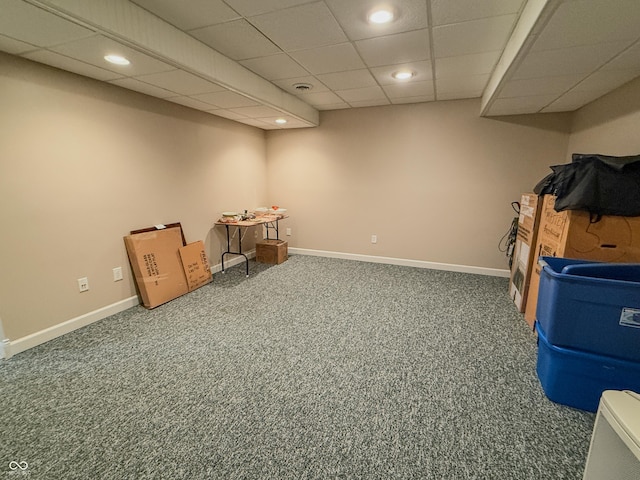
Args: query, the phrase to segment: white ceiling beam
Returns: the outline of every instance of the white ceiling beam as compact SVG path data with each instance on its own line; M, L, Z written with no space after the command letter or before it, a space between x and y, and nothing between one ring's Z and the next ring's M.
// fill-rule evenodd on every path
M26 0L32 4L87 27L126 45L219 85L312 125L319 125L319 114L318 110L252 72L246 68L136 5L126 0L97 1L93 0Z

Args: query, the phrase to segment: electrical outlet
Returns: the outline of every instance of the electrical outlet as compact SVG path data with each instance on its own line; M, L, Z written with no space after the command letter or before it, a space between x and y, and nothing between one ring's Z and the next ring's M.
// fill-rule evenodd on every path
M292 232L291 234L291 228L286 228L286 234L287 236L291 236Z
M376 244L377 242L377 235L373 234L372 236L371 234L371 242L372 244Z
M117 267L113 268L113 281L119 281L123 279L122 267Z
M87 277L83 277L78 279L78 284L79 290L80 292L84 292L89 290L89 286L88 279Z

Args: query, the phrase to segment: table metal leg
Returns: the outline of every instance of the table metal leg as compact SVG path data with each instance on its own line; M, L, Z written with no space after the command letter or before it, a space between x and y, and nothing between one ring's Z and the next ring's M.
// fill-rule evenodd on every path
M229 254L236 255L242 255L244 258L246 269L246 276L249 277L249 260L247 256L242 252L242 240L243 236L241 233L241 227L236 226L238 235L238 252L231 251L231 246L230 225L225 225L227 240L227 250L221 254L222 273L225 273L224 260L225 255Z

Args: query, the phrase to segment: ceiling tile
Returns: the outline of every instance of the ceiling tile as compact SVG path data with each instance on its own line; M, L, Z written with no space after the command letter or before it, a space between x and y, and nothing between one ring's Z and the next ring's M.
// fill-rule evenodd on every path
M311 73L316 74L331 73L335 72L365 68L365 66L352 44L347 43L340 44L293 52L290 55Z
M135 91L160 98L175 97L176 92L169 91L132 78L122 78L124 79L111 80L109 83L131 90Z
M377 85L375 79L367 69L361 69L359 70L353 70L349 71L318 75L318 79L332 90L342 90L365 87Z
M262 15L251 17L250 21L284 51L288 51L313 48L345 42L347 38L324 2L316 2Z
M391 101L395 99L406 97L425 97L434 96L434 88L433 81L423 81L421 82L412 82L400 83L393 85L384 86L383 89Z
M350 108L350 105L345 102L340 101L342 102L336 104L318 105L315 108L320 111L326 111L335 110L346 109Z
M348 103L353 107L358 108L389 105L390 101L386 98L379 98L381 99L363 100L352 101Z
M239 60L275 54L280 52L280 49L248 22L243 19L215 25L189 31L190 34L215 50L235 60Z
M518 98L496 99L490 107L489 115L508 115L533 113L538 112L554 101L557 97L557 95L545 95L541 96L531 96Z
M46 50L38 50L23 55L24 58L45 64L81 75L103 81L111 80L122 77L122 75L70 58L57 53Z
M94 32L20 0L2 0L0 19L0 31L6 36L38 46L47 47L90 36L94 34Z
M341 104L344 101L334 93L328 91L326 92L318 92L306 93L300 96L301 99L312 106L331 105Z
M434 56L438 58L501 50L505 46L517 17L515 14L502 16L447 25L433 28L433 34Z
M431 6L432 24L435 26L456 23L484 18L518 13L526 0L458 0L454 1L448 0L431 0Z
M546 113L568 111L573 111L591 102L601 96L601 93L595 93L591 91L576 91L572 90L559 98L543 109L542 112Z
M426 4L426 0L387 0L383 2L373 2L369 0L325 0L351 41L358 40L426 28L428 24ZM384 5L393 10L395 15L395 21L382 25L373 25L368 23L366 19L371 10L378 5Z
M427 60L430 56L429 37L427 29L414 31L363 40L355 42L356 47L365 63L368 67L396 64L415 61Z
M398 81L392 77L392 74L400 70L411 70L415 74L411 81L424 81L432 79L432 70L430 62L423 61L421 62L415 62L404 64L383 66L381 67L374 67L370 69L372 73L380 85L390 85L398 83Z
M273 81L275 84L287 92L297 95L301 95L307 93L312 93L328 91L328 88L315 77L311 76L306 76L302 77L297 77ZM302 90L298 90L293 86L300 83L310 84L312 87L309 91Z
M164 98L166 100L185 106L196 109L205 111L209 111L215 109L215 107L208 103L192 98L184 96L177 96L179 97Z
M254 118L261 118L277 116L282 115L281 111L262 105L256 106L250 106L235 108L230 108L229 110L238 114L243 115L247 117Z
M452 77L436 79L437 94L439 99L442 94L465 94L469 99L468 95L477 96L481 95L490 77L489 73L482 75L477 75Z
M258 105L258 102L237 93L229 91L210 93L192 96L193 98L210 104L223 109L229 109L241 107Z
M640 68L640 42L636 42L635 44L622 52L602 67L603 70L623 70Z
M578 91L590 91L599 93L601 95L619 87L632 80L640 76L640 68L634 70L605 71L603 70L598 71L590 75L577 85L575 86L573 90Z
M133 76L153 73L175 69L174 67L103 36L96 35L79 41L75 41L54 47L51 49L66 56L72 57L104 69L112 71L125 76ZM104 59L104 56L109 54L116 54L124 56L130 60L132 64L125 66L119 66L111 64Z
M451 93L438 93L438 101L456 100L467 99L478 98L482 95L477 93L477 91L472 91L470 90L466 92L462 91Z
M573 87L586 76L583 74L568 75L530 79L511 80L505 83L500 90L499 94L499 98L521 97L533 95L560 94L565 92Z
M236 120L242 118L247 118L246 116L232 111L231 110L221 109L216 109L214 110L209 110L212 114L233 120Z
M472 75L487 74L492 72L500 57L501 51L495 51L457 56L453 57L439 58L435 60L436 69L436 78L440 78Z
M354 102L364 101L379 100L387 99L382 89L378 86L373 86L371 87L343 90L339 90L335 92L338 95L345 101L351 104Z
M252 16L270 12L300 5L317 1L317 0L247 0L225 0L226 3L239 13L245 16Z
M191 95L221 91L225 91L225 88L182 70L170 70L172 71L163 72L147 75L136 76L139 80L176 93L182 95Z
M627 43L614 42L588 46L580 46L561 49L531 52L522 62L513 75L511 79L535 78L546 76L557 76L581 73L589 73L597 69L626 47Z
M239 18L238 13L228 6L221 0L189 0L188 5L183 2L177 2L174 0L131 0L135 3L175 26L183 30L189 30L214 24L221 23Z
M279 54L241 61L240 63L262 77L268 80L275 80L303 76L309 73L294 60L285 53L279 53Z
M404 97L392 98L390 99L392 104L407 104L420 103L434 101L435 98L433 94L429 95L420 96L412 97Z
M610 1L612 0L576 0L561 3L553 16L539 35L532 48L533 51L546 50L576 46L627 40L634 41L639 37L638 26L640 19L640 1L634 0Z
M2 35L0 35L0 50L8 53L16 55L31 51L37 50L37 47L28 43L24 42Z
M275 129L275 127L269 124L268 123L258 119L254 119L245 117L246 118L240 118L236 120L237 122L256 127L263 129Z

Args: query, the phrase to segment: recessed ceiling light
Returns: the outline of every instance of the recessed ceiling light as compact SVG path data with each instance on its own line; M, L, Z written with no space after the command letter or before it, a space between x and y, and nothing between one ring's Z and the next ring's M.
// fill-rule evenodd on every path
M109 62L118 65L129 65L130 61L126 58L122 56L118 55L111 54L109 55L104 56L104 59Z
M392 75L393 78L397 80L407 80L413 77L414 76L414 72L405 70L401 70L401 71L394 72Z
M394 14L391 10L385 9L377 9L368 14L368 19L370 23L378 24L382 24L390 22L394 19Z
M283 118L279 118L275 120L275 123L278 124L282 125L287 123L287 120Z

